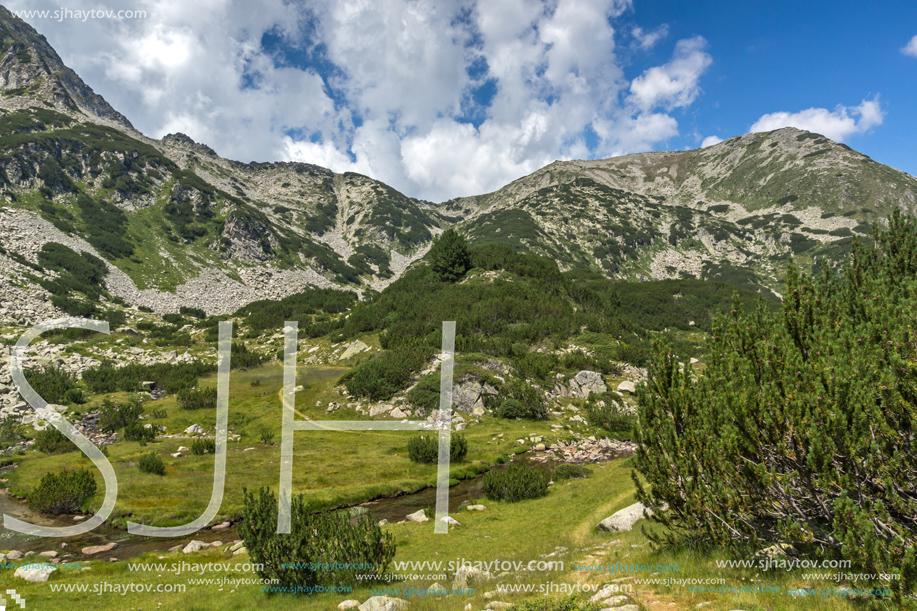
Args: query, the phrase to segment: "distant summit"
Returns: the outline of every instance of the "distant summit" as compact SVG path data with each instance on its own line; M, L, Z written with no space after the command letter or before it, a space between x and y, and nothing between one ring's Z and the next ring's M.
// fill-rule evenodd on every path
M0 90L5 105L34 101L43 102L53 107L80 111L97 118L115 123L127 128L133 128L130 122L83 82L75 72L66 66L44 37L28 24L14 15L6 7L0 6Z

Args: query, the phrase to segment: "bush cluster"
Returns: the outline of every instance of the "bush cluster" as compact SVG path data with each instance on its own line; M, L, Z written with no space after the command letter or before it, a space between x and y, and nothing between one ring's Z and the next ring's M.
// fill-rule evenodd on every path
M123 431L124 439L128 441L139 441L142 445L155 439L157 433L157 429L154 425L148 427L138 421L124 427Z
M26 370L25 375L27 380L34 390L46 401L53 404L72 403L80 404L84 402L83 393L77 385L76 377L72 374L52 365L32 370Z
M567 479L578 479L588 477L592 474L585 466L576 464L564 463L555 467L552 473L552 477L553 481L559 481Z
M426 464L437 463L439 455L439 438L437 434L420 434L412 437L408 443L408 455L411 461ZM465 458L468 448L464 435L454 432L450 437L450 462L459 462Z
M488 499L495 500L503 500L514 502L525 499L541 497L547 494L550 477L547 471L517 463L513 463L504 468L493 469L483 476L483 490Z
M177 395L177 400L180 407L187 410L208 409L215 409L217 400L217 390L214 386L200 389L187 389L179 391Z
M365 397L374 401L388 400L407 385L413 374L422 368L425 362L433 353L433 348L416 343L412 345L404 345L392 350L377 354L373 358L358 365L341 379L350 394L359 397Z
M108 399L104 400L99 412L98 428L104 431L115 431L129 426L139 422L140 418L144 413L142 401L138 398L128 400L126 403L116 403Z
M504 387L504 393L508 396L497 409L496 413L500 417L510 419L518 418L529 419L544 419L548 417L549 411L544 394L540 391L524 381L512 379Z
M165 467L163 462L159 456L152 452L149 453L145 454L138 460L138 466L139 470L145 473L160 475L165 475Z
M396 548L393 535L384 531L366 514L359 516L353 524L347 511L314 511L307 504L304 495L295 495L291 501L291 533L278 535L278 503L274 494L263 488L256 494L244 489L242 520L238 528L239 536L245 540L251 562L263 566L257 573L263 579L277 579L278 585L287 587L325 585L345 586L357 584L357 574L382 575L394 557ZM371 565L371 569L359 568L320 568L316 570L293 568L295 562L299 566L313 563L317 566L329 566L337 563L348 566Z
M91 392L98 394L121 391L126 392L133 392L141 390L141 382L146 381L155 381L157 387L171 393L191 388L197 384L199 377L216 371L215 366L198 361L190 363L144 365L137 363L132 363L122 367L116 367L111 363L104 363L84 371L82 379Z
M562 599L544 598L523 601L513 605L514 611L600 611L602 607L599 603L579 602L573 594Z
M44 476L37 487L31 491L28 497L28 502L30 509L48 515L57 515L77 512L81 510L83 502L96 492L97 486L92 474L87 468L73 471L65 470L58 474L49 473Z
M301 328L312 323L312 315L322 312L330 314L342 313L351 308L356 300L355 292L329 289L311 289L301 293L290 296L278 301L263 300L250 303L235 312L233 316L244 318L244 325L259 331L270 329L280 332L286 321L298 321Z
M215 453L215 440L211 439L194 439L191 444L191 450L193 455L202 455L206 453Z
M57 429L49 425L43 430L38 433L35 438L35 447L40 451L49 454L56 454L69 452L77 449L77 446L71 441L61 432Z
M255 367L259 366L262 361L262 357L258 354L249 350L245 344L240 342L232 342L231 347L230 367L234 369L239 369Z

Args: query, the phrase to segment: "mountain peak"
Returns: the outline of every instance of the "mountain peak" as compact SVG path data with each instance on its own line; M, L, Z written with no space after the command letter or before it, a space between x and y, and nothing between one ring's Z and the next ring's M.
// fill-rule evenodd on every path
M124 128L133 129L131 123L97 94L72 70L66 66L44 36L4 7L0 5L0 51L2 55L0 62L0 106L22 106L37 102L67 110L81 112L92 118L114 123Z

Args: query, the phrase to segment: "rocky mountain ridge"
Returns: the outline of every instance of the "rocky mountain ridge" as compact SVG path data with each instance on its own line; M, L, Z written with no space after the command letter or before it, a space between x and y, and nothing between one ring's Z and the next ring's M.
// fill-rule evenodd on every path
M556 162L493 193L436 204L411 198L372 178L301 163L242 163L221 158L210 148L178 133L155 140L143 135L68 69L40 34L0 6L0 199L0 240L5 246L2 284L20 287L18 302L6 301L7 310L34 309L48 296L26 278L18 257L35 264L37 251L47 242L64 243L78 252L88 252L106 262L111 293L131 304L169 313L184 305L225 314L255 299L278 299L312 286L364 291L383 289L426 253L436 235L455 225L474 243L500 242L554 259L562 269L591 271L615 279L697 278L722 280L742 287L779 293L782 274L790 256L807 265L837 265L857 236L869 236L870 223L883 223L894 208L917 209L917 180L819 135L790 128L736 137L702 150L637 154L602 160ZM21 293L35 295L22 303Z

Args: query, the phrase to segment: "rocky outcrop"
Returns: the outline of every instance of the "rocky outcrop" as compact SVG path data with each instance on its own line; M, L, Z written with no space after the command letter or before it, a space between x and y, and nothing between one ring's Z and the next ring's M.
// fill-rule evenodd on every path
M460 412L467 413L474 413L483 414L485 409L484 400L484 395L497 395L498 391L491 384L482 382L475 380L466 380L456 384L453 389L453 409Z
M607 391L607 387L602 378L601 374L593 371L584 370L579 372L569 380L562 374L557 374L555 385L549 395L553 398L569 397L570 398L588 398L591 393L603 393Z

